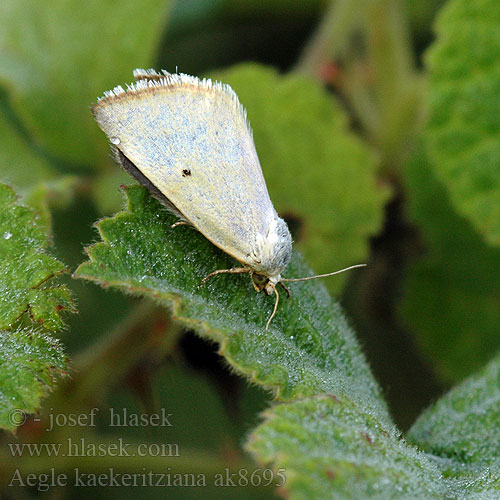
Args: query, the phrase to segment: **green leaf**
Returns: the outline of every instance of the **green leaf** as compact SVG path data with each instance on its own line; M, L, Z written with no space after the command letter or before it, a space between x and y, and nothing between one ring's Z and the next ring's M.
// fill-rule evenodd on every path
M497 355L485 368L452 390L426 411L417 421L409 432L409 439L420 446L436 464L446 476L454 478L468 488L471 493L483 490L484 496L478 496L474 498L498 498L500 490L500 355ZM489 491L491 496L484 495Z
M51 284L53 277L64 272L64 265L45 253L48 246L48 240L43 223L36 217L33 210L19 203L15 194L8 186L0 185L0 374L0 427L12 430L23 421L24 413L34 412L39 406L40 399L53 388L57 377L65 374L67 360L58 341L50 337L45 331L63 327L61 316L63 310L75 310L67 287ZM23 317L25 326L31 322L25 315L29 311L30 318L37 325L21 327L19 319Z
M13 324L24 312L28 312L34 320L46 329L54 330L62 327L61 311L74 309L69 292L65 286L55 286L50 283L51 278L64 272L65 268L62 264L45 253L48 246L48 241L43 224L36 218L32 209L18 203L15 193L8 186L0 185L0 277L0 329L10 328Z
M115 168L110 169L103 172L98 176L95 179L93 186L92 198L100 214L107 215L114 213L121 208L123 201L123 196L119 186L130 183L131 179L130 175L126 173L123 169L119 168L115 165Z
M220 350L232 367L255 382L274 390L276 396L284 400L326 392L351 400L366 412L374 415L387 429L393 427L378 387L373 378L338 304L333 303L322 285L316 282L297 283L292 286L292 298L282 300L269 332L265 332L265 324L273 308L274 299L255 292L247 275L217 275L201 290L198 283L211 271L231 267L235 263L196 231L186 226L171 228L174 218L141 186L132 186L126 189L128 200L127 210L97 224L103 242L91 246L88 251L91 260L80 265L74 275L99 282L102 286L118 287L131 293L152 297L171 307L177 320L201 334L220 343ZM306 275L310 272L296 253L289 267L290 275Z
M33 185L21 191L23 198L23 202L34 208L38 213L40 222L44 225L46 233L52 236L52 217L51 208L65 208L73 201L76 190L80 183L80 178L76 176L66 175L62 175L48 181L43 181Z
M447 381L459 380L483 366L494 352L500 348L500 318L498 305L500 300L500 249L488 245L470 222L456 214L443 185L437 180L424 151L420 148L404 170L408 199L408 216L420 228L425 249L421 257L411 265L406 280L401 311L407 326L415 332L420 346L431 360L440 377Z
M411 433L412 440L421 445L427 453L418 450L393 434L388 433L374 418L348 403L333 397L323 396L279 405L265 412L265 421L253 432L247 446L259 461L286 470L288 498L295 500L326 499L414 499L497 499L500 488L500 426L500 367L499 358L493 362L480 374L453 391L440 401L419 420Z
M70 202L79 180L75 176L63 175L31 144L10 115L10 111L0 94L0 137L2 137L2 148L0 148L0 181L14 188L17 193L23 195L23 201L36 209L44 222L48 232L51 232L51 217L49 205L65 206Z
M2 146L0 149L0 177L2 181L15 187L17 191L30 187L42 181L52 178L56 173L51 164L33 149L26 139L8 118L7 110L4 106L0 106L0 137L2 137Z
M312 264L317 273L326 273L366 260L369 248L369 238L378 232L382 224L385 205L389 192L377 182L377 162L374 155L349 129L347 116L335 99L317 82L305 76L293 75L281 76L274 69L253 64L244 64L210 75L214 78L230 84L247 110L249 120L253 129L255 143L272 200L278 212L290 220L296 246ZM339 276L324 283L332 292L339 293L347 276Z
M57 378L67 374L66 367L67 361L62 347L58 341L43 332L31 329L19 329L11 331L0 331L0 427L9 430L13 430L24 421L24 413L33 413L39 408L40 399L53 389Z
M105 157L106 142L92 119L89 107L102 92L128 79L131 68L149 65L165 24L165 15L170 2L163 0L134 1L90 0L83 2L75 0L53 0L49 4L35 0L3 0L0 12L0 80L4 81L11 98L13 107L31 136L41 145L62 159L80 164L91 165Z
M472 221L490 244L500 244L500 134L500 54L500 3L496 0L451 0L442 11L437 26L437 40L427 55L427 63L430 73L429 97L430 107L430 117L425 136L426 142L434 169L449 191L452 202L458 211Z
M388 433L372 415L366 413L348 402L334 397L322 396L276 406L264 412L265 420L253 433L247 446L260 462L285 469L287 478L284 488L288 494L286 498L297 500L351 499L355 500L368 499L429 499L458 498L449 496L449 488L442 480L438 467L422 453L407 444L393 433Z

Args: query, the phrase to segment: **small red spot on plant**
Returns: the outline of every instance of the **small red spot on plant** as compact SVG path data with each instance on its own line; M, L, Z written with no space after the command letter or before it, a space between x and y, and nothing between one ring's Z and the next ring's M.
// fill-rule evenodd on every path
M333 480L335 477L336 476L334 472L331 468L329 468L326 470L326 474L329 479Z
M367 433L365 432L361 432L361 437L366 441L371 444L373 444L373 440L371 436Z
M57 310L59 311L65 308L61 305L59 303L56 307Z
M166 317L162 315L158 315L158 316L153 324L153 333L157 336L161 338L167 327L167 321Z
M329 62L321 65L318 70L318 75L321 80L325 83L332 85L337 84L342 75L342 69L340 65L334 62Z
M341 403L341 400L336 396L332 394L327 394L327 398L328 397L332 400L338 403Z
M285 500L289 498L290 495L288 491L283 487L279 487L276 489L276 493Z

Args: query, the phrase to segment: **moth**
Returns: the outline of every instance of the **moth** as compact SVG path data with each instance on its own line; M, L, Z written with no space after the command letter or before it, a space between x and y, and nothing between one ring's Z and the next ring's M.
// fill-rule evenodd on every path
M277 213L270 199L255 147L246 112L235 93L228 85L183 74L137 69L133 72L136 82L125 89L119 86L105 93L92 108L95 119L110 141L117 162L152 193L166 208L179 218L174 226L185 224L192 225L210 241L241 264L238 268L213 270L200 284L221 273L248 273L256 291L275 295L275 305L266 325L267 330L277 310L279 300L278 285L291 295L284 282L302 281L333 275L362 265L355 265L332 273L295 279L281 277L292 256L292 239L286 223Z

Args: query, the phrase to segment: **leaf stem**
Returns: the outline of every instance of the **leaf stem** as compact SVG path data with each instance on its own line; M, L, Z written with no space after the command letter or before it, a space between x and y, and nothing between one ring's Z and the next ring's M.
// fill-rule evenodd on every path
M299 59L294 68L295 72L317 76L321 74L322 66L337 57L346 45L350 34L359 22L359 9L364 0L334 0L330 4L325 13L323 18L314 34L310 40L306 45Z
M172 351L181 332L181 328L174 324L164 310L149 300L144 300L139 302L129 315L106 337L96 345L92 345L75 358L73 367L75 374L72 380L56 393L64 407L71 406L91 406L102 399L118 380L119 381L130 368L146 355L152 356L157 359ZM111 365L113 370L108 370Z
M359 115L365 126L371 141L380 149L384 156L384 164L393 168L403 163L419 124L421 105L421 82L414 68L414 62L409 43L409 35L400 0L370 0L366 5L364 24L364 30L366 38L367 61L371 84L369 89L372 93L378 116L378 123L372 124L363 119L363 115Z
M406 20L400 0L337 0L330 4L317 30L307 45L293 70L325 80L324 68L332 61L341 63L341 74L333 82L339 91L347 98L347 102L360 124L367 139L382 153L382 174L390 178L398 177L398 166L404 162L423 120L422 91L422 79L415 69Z

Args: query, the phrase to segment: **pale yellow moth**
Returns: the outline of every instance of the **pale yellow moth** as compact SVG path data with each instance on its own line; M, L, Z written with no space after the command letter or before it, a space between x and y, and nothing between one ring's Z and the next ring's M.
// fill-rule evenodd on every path
M246 113L233 90L227 85L182 74L158 73L153 70L134 70L135 82L124 90L120 85L105 93L92 109L99 126L106 134L112 146L116 160L172 212L180 219L175 225L188 224L193 226L215 245L241 263L240 267L216 270L204 278L201 283L219 273L248 273L256 291L276 295L274 309L266 325L266 331L277 310L279 295L276 287L278 283L289 293L283 282L300 281L333 275L362 265L355 265L336 272L305 278L287 279L280 276L290 261L292 250L292 239L286 223L278 215L271 202L257 155Z

